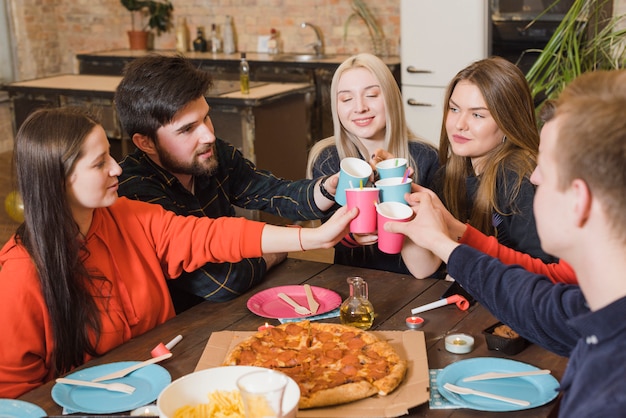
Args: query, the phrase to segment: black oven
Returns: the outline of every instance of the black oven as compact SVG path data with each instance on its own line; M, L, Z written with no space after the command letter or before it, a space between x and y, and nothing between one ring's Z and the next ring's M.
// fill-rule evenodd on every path
M541 14L553 4L556 0L490 0L490 8L492 24L491 36L492 40L492 54L500 56L518 64L524 73L531 67L539 52L525 52L534 49L542 49L546 44L573 3L573 0L561 0L550 8L546 13Z

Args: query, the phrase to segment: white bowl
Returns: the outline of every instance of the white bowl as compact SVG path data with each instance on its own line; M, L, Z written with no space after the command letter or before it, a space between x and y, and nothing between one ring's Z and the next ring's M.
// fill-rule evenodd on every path
M224 366L198 371L182 377L169 384L158 396L157 403L161 418L172 418L177 409L186 405L194 406L201 403L208 403L208 393L218 390L226 390L231 391L237 389L236 382L240 376L256 370L265 370L264 368L251 366ZM283 401L284 418L295 418L298 411L298 405L300 398L300 389L293 379L289 378Z

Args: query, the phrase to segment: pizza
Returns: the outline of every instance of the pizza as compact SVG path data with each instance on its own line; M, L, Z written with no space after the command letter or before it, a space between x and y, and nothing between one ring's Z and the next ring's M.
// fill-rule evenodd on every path
M351 402L378 394L384 396L390 393L400 385L406 373L407 365L388 342L380 339L373 334L354 327L336 324L314 323L304 321L284 324L258 332L235 346L227 355L224 365L241 365L265 367L280 371L291 377L299 386L301 393L299 408L304 409L341 404Z

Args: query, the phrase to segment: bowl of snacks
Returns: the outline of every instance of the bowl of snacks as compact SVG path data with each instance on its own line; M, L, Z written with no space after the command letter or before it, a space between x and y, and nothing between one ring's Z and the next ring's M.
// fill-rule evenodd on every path
M500 351L508 355L514 355L525 349L529 344L529 342L508 326L500 322L498 322L483 331L486 341L488 349Z
M237 381L241 376L256 371L268 369L251 366L224 366L197 371L173 381L158 395L157 404L161 418L185 418L193 416L215 416L244 417L243 405L240 392L237 386ZM300 396L299 387L293 379L289 378L284 394L282 405L283 418L296 418Z

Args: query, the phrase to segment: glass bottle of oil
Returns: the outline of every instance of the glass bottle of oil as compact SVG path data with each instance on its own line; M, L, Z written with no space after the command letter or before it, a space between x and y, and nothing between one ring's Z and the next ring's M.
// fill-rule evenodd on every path
M350 287L350 295L342 304L340 310L340 319L342 324L356 327L365 330L371 328L375 317L373 305L368 299L368 287L366 282L360 277L349 277L347 281Z
M241 51L240 72L240 88L242 94L250 94L249 80L250 72L250 68L248 62L246 58L246 53Z

